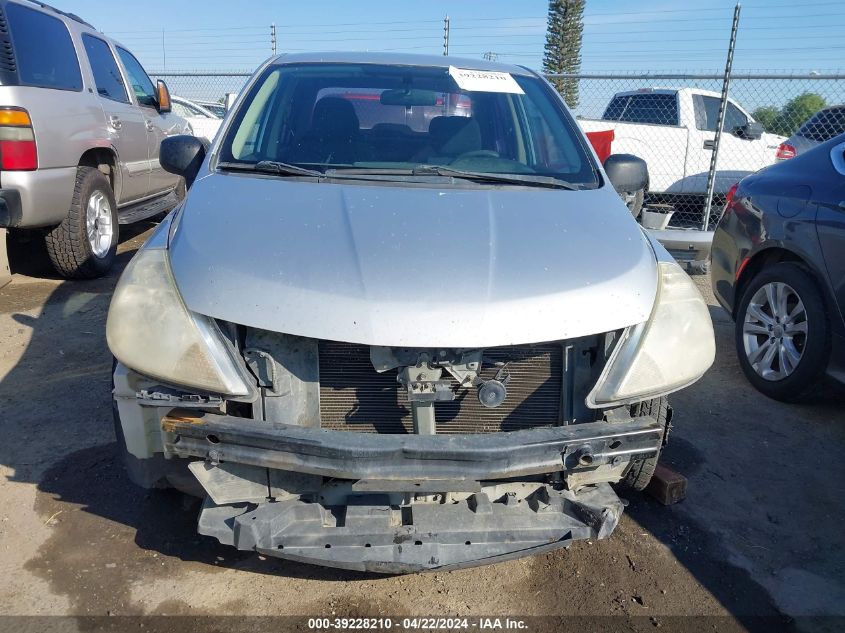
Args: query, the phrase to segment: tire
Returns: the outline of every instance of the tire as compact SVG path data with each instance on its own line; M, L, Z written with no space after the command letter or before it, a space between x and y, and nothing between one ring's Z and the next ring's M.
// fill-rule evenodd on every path
M658 463L662 446L666 445L671 427L672 410L669 404L668 397L664 396L651 400L638 403L631 406L631 415L636 416L648 416L656 420L664 429L663 439L661 449L652 457L636 459L632 459L622 478L617 485L623 489L640 491L644 490L652 478Z
M735 345L740 366L747 379L758 391L771 398L786 402L801 400L815 386L827 367L830 351L830 330L825 303L821 291L811 274L803 267L794 263L784 262L765 268L752 279L743 292L737 311L735 322ZM778 311L789 313L785 318L772 312L769 296L773 296L776 304L780 303L778 288L783 288L786 309ZM803 318L799 310L797 300L803 305ZM767 323L765 317L774 318L772 324ZM763 351L767 340L770 345Z
M113 191L106 176L94 167L77 167L76 179L71 205L65 220L45 234L45 243L49 257L56 271L65 278L88 279L100 277L109 271L115 260L119 233L117 207Z

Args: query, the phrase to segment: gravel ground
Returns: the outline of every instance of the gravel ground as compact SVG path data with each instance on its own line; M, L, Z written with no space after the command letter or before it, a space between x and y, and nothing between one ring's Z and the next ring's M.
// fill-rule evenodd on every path
M706 276L695 279L711 307L717 338L717 363L702 381L674 397L674 433L662 459L690 479L687 500L667 508L642 495L629 495L630 505L616 532L606 541L577 543L567 550L469 570L385 578L313 567L238 552L194 533L198 503L176 493L140 490L128 482L117 459L111 420L109 376L111 359L104 338L105 313L119 272L150 232L147 223L122 242L117 270L103 280L67 283L53 278L42 262L19 264L12 284L0 290L0 419L4 436L0 451L0 572L8 581L0 584L0 613L36 615L229 614L270 615L497 615L620 616L614 622L662 624L675 616L720 616L713 628L834 628L845 621L808 621L800 616L845 616L845 468L838 452L845 446L845 397L841 388L823 384L811 404L787 405L771 401L751 389L739 371L732 345L732 324L713 299ZM758 627L750 616L771 616Z

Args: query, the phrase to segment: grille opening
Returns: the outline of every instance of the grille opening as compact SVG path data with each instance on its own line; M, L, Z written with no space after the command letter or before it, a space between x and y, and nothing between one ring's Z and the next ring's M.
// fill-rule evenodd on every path
M483 406L478 400L476 388L458 388L458 382L451 379L457 399L435 403L436 431L441 434L485 433L553 426L561 422L561 405L563 378L563 344L554 343L485 349L484 358L494 362L507 362L511 379L507 385L508 396L501 406L492 409ZM320 382L320 412L322 427L335 430L384 433L413 433L411 406L403 387L397 381L397 369L378 374L373 367L368 346L326 341L319 341ZM486 379L494 378L497 368L486 361L481 376ZM444 379L452 378L445 371Z

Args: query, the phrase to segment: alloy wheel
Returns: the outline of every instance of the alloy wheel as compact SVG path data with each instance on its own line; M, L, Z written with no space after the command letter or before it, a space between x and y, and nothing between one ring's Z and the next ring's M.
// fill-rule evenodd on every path
M743 322L743 343L747 360L756 373L764 379L771 381L781 380L791 375L796 369L802 357L806 346L808 329L808 317L803 301L794 289L785 283L774 281L761 286L753 295L746 309Z
M86 216L86 228L89 244L94 255L99 258L105 257L111 247L114 231L112 220L112 211L107 197L101 191L94 191L88 201Z

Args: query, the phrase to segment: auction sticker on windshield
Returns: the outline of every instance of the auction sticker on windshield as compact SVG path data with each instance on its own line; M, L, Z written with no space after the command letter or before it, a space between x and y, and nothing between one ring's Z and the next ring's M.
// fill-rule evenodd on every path
M510 73L467 69L450 66L449 73L461 89L467 91L524 94L523 90L514 79Z

